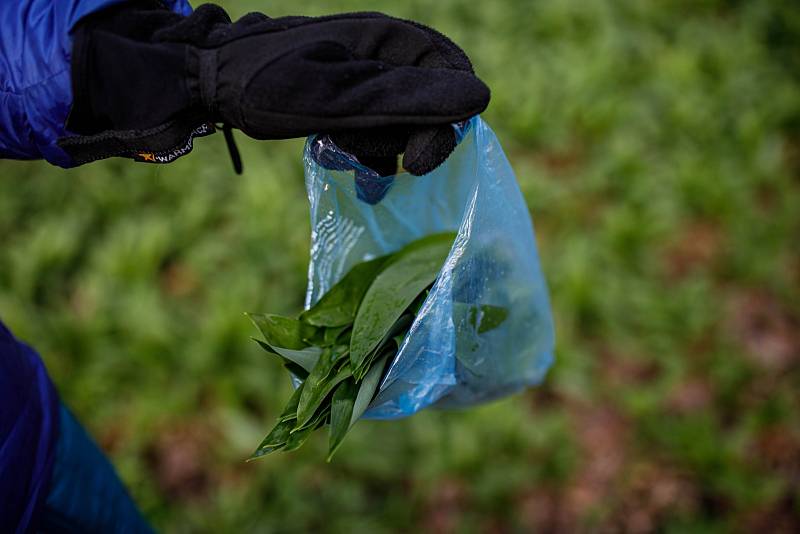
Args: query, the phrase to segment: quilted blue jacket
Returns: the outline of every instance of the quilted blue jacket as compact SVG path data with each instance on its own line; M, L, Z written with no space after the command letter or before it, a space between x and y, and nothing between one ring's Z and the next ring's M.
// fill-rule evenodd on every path
M71 158L55 144L57 139L65 134L65 124L72 100L70 77L71 32L76 23L85 16L122 0L0 0L0 158L27 159L44 159L56 165L67 167L73 166ZM187 0L161 0L172 10L187 15L192 11Z

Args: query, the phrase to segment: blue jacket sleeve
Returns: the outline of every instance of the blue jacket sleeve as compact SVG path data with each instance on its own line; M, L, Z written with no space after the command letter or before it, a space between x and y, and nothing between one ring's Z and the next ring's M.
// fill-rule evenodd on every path
M0 322L0 532L23 533L33 530L47 494L55 457L58 432L59 406L57 394L38 355L27 346L17 341Z
M123 0L0 0L0 158L27 159L45 159L56 165L69 168L74 165L68 155L56 145L57 139L65 134L65 124L72 101L70 73L71 45L71 32L77 22L87 15ZM161 0L172 10L185 15L192 11L187 0Z

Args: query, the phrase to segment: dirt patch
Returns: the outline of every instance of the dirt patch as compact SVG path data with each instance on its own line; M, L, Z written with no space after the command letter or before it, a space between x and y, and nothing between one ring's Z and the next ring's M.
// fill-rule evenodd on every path
M608 524L608 532L625 532L634 534L656 532L667 517L691 512L695 508L699 498L697 489L687 476L667 466L646 463L638 466L632 470L630 481L620 502Z
M462 513L467 506L468 496L467 488L462 481L454 479L444 479L438 483L427 504L423 522L425 532L449 533L458 532Z
M679 280L696 271L713 266L722 252L724 243L722 233L718 227L710 223L702 221L697 221L687 224L673 241L668 244L664 257L664 263L667 276L669 280Z
M706 409L710 406L713 400L713 395L711 387L708 380L700 378L690 378L678 384L669 394L666 401L667 409L676 414L687 414Z
M776 298L762 291L751 291L734 295L729 302L727 313L727 327L730 334L740 345L750 361L762 370L775 372L785 370L800 361L800 321L789 313Z
M212 445L220 439L218 433L208 420L189 420L174 426L164 428L146 451L147 463L158 486L164 494L173 499L190 501L203 499L218 482L214 461L215 453Z

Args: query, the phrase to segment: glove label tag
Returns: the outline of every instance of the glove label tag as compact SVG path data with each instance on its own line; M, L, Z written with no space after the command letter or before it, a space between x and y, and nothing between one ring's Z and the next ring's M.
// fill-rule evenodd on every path
M111 157L123 157L146 163L166 164L193 151L193 139L213 134L216 130L214 124L198 113L188 113L171 121L147 130L107 131L91 135L70 135L59 138L57 143L72 159L72 165L79 165Z
M164 164L170 163L175 160L191 152L193 148L193 141L195 138L204 137L215 133L216 129L212 123L204 123L189 132L185 140L176 146L170 149L157 152L149 151L143 151L133 152L130 156L134 161L147 163Z

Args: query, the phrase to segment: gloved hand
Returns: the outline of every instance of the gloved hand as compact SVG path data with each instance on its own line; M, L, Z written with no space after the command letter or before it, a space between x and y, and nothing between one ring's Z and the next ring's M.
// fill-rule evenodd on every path
M213 132L212 123L223 123L257 139L284 139L328 132L339 146L382 174L395 173L398 154L403 153L403 167L414 175L426 174L445 160L457 143L451 124L482 112L489 102L489 89L475 76L464 52L443 35L425 26L375 13L357 13L315 18L289 17L274 19L253 12L233 24L222 8L206 3L187 18L167 11L156 0L140 0L100 12L84 21L75 33L72 74L75 99L66 129L81 135L64 138L58 142L78 163L118 155L165 163L191 150L191 138Z

